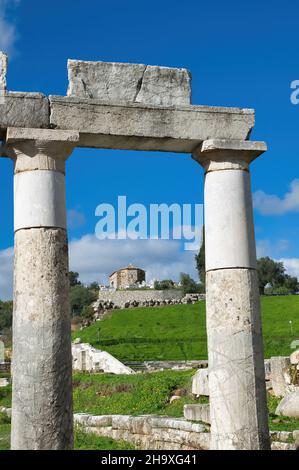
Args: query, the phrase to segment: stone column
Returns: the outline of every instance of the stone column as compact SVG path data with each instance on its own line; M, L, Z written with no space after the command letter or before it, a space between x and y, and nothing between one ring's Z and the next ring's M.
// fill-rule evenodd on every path
M68 264L68 247L66 227L65 182L65 161L71 153L79 138L77 132L49 130L8 128L5 150L7 156L14 159L14 217L15 239L14 298L13 329L13 383L11 448L27 450L55 449L71 449L73 444L71 335L70 326Z
M205 168L205 241L206 263L206 300L209 366L209 382L211 425L211 449L234 449L239 450L270 449L266 398L263 347L257 269L249 168L250 162L266 150L266 145L261 142L230 140L206 140L192 157Z

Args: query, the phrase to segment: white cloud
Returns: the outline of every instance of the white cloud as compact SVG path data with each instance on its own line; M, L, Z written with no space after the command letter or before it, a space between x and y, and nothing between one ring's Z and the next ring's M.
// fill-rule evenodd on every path
M174 240L98 240L93 234L88 234L79 239L71 240L69 244L70 262L70 270L79 272L81 281L87 284L95 281L101 283L107 283L109 274L115 270L125 266L131 263L140 267L146 270L146 277L148 282L153 279L169 279L178 280L181 272L189 273L194 279L198 278L195 266L195 251L181 251L181 242ZM0 300L12 299L13 272L13 248L8 248L0 251Z
M263 215L280 215L285 214L289 212L299 212L299 179L294 179L290 185L290 191L288 192L281 198L275 195L268 194L260 190L254 193L253 200L255 209L259 211Z
M115 270L125 266L131 263L140 267L147 271L147 281L155 278L160 279L171 278L178 281L180 272L188 272L192 277L197 278L194 259L195 251L181 251L181 242L173 240L98 240L94 235L88 234L81 238L70 242L70 268L74 271L79 272L81 281L85 283L96 281L103 283L107 283L109 274Z
M283 262L287 272L290 275L298 277L299 280L299 258L282 258L277 261L279 261Z
M15 44L17 37L17 33L16 28L14 23L7 18L7 13L10 8L16 7L20 0L0 0L0 50L1 50L9 54L13 53Z
M0 251L0 300L8 300L12 299L13 274L13 248L8 248Z

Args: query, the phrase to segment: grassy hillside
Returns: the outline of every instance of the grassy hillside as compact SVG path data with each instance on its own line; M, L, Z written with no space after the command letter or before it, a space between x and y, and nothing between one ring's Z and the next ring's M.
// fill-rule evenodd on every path
M193 305L177 305L164 307L129 309L115 311L103 321L95 323L89 327L75 333L73 338L80 337L83 342L87 342L98 348L106 350L121 360L133 361L152 360L164 360L207 359L207 347L205 321L205 305L203 301ZM270 357L276 355L289 355L292 351L290 345L293 340L299 340L299 296L271 297L262 297L262 313L265 353L265 357Z

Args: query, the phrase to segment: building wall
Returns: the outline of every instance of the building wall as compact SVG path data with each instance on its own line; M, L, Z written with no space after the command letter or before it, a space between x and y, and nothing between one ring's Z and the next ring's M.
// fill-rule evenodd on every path
M114 287L115 288L124 288L136 283L140 283L144 281L145 281L145 273L143 270L139 269L122 269L118 271L117 271L111 275L109 279L110 281L110 286Z
M145 290L139 289L141 290L128 290L111 292L107 291L99 291L99 298L97 303L107 301L112 301L116 306L122 307L128 302L132 302L134 301L141 302L153 300L157 300L161 301L166 299L179 300L183 298L184 296L181 290L175 289L163 290L159 290L151 289Z

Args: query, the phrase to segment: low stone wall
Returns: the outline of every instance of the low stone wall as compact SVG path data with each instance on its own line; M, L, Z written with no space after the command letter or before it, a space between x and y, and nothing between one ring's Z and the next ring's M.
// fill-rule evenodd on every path
M123 308L127 304L134 302L138 302L140 304L144 303L142 302L173 300L181 300L184 296L181 290L176 289L162 290L155 290L153 289L145 290L139 289L141 290L121 290L112 292L110 291L99 291L99 298L95 306L97 306L101 303L108 302L112 302L116 306Z
M84 428L86 432L91 432L101 436L109 437L116 440L123 440L133 444L138 448L144 450L209 450L210 435L207 428L202 424L189 422L183 419L175 418L159 417L150 415L137 417L122 415L114 415L94 416L86 414L75 414L74 419L75 423L80 425Z
M208 367L208 360L195 360L177 361L173 361L146 361L142 362L138 361L125 361L124 364L137 371L152 372L156 371L169 370L186 370L204 368Z

